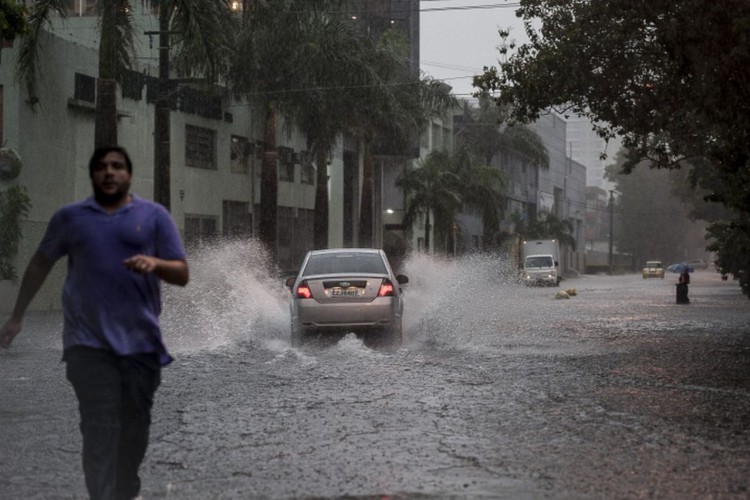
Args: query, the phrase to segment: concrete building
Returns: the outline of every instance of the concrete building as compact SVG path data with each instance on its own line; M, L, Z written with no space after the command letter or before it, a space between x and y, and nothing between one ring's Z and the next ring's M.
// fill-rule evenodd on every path
M558 115L550 113L542 116L530 126L541 138L549 154L550 165L548 170L539 172L539 200L537 210L550 212L559 219L569 221L573 228L573 237L576 241L575 249L562 247L563 261L562 265L564 273L577 273L583 271L583 255L586 215L585 216L586 198L585 184L587 173L586 167L570 157L566 148L568 141L566 121Z

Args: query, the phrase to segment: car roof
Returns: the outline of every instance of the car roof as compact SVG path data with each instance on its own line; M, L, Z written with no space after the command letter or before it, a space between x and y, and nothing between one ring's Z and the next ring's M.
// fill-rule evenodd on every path
M382 250L374 248L335 248L331 249L322 249L309 251L310 255L315 255L331 253L378 253Z

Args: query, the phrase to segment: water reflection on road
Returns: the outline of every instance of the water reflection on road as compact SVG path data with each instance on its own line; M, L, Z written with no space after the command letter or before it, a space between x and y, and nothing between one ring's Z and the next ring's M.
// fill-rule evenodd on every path
M523 288L506 262L482 256L450 261L418 255L409 259L402 270L407 275L404 347L393 353L369 349L352 334L333 344L292 348L289 343L288 293L279 278L263 273L263 255L254 244L236 243L196 253L192 259L192 283L187 289L168 289L163 320L167 342L177 361L166 370L158 397L152 443L144 470L144 496L151 498L372 498L382 495L410 498L667 498L744 497L749 494L750 446L750 308L734 282L723 282L711 271L693 273L689 306L675 305L674 275L662 280L628 276L589 276L563 281L561 289L576 288L577 295L567 300L555 300L556 288ZM21 466L2 459L9 491L25 497L50 498L83 494L77 463L43 455L47 442L32 439L22 450L0 443L0 452L19 452ZM28 343L0 362L3 387L34 364L18 360ZM68 489L58 489L32 474L34 467L47 467L46 477L67 477ZM52 421L44 428L76 427L73 413ZM58 445L69 459L78 445L74 435ZM0 416L5 427L22 426L20 418ZM71 396L46 394L52 402ZM14 393L12 404L21 404L21 393ZM48 384L58 375L42 372Z

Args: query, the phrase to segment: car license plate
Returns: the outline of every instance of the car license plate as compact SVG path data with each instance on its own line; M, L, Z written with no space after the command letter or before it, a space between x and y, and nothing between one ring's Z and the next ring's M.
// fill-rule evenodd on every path
M360 295L360 289L356 287L340 288L342 287L335 287L331 289L331 297L355 297Z

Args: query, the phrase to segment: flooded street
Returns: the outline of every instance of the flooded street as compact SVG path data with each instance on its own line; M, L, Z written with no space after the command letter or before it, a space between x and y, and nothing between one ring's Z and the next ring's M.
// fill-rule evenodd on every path
M142 471L144 498L206 499L243 498L682 498L747 498L750 494L750 304L734 281L723 282L713 271L693 272L689 305L675 305L675 275L644 281L640 275L583 277L564 280L560 288L577 290L570 300L555 300L556 288L527 288L514 283L512 271L486 257L447 262L420 255L407 261L402 270L407 276L403 347L395 352L373 351L352 334L335 343L290 348L287 294L279 278L265 276L253 246L234 244L192 258L192 282L185 290L169 290L162 321L167 344L176 360L165 369L155 404L151 443ZM60 361L60 314L31 314L11 351L0 352L0 499L85 498L75 400Z

